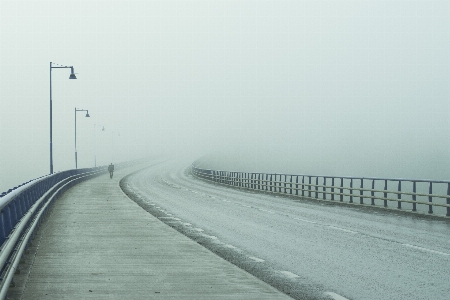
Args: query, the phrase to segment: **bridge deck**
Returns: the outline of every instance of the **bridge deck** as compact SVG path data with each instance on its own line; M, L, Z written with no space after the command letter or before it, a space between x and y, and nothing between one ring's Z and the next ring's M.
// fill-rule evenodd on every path
M26 284L20 291L15 288L10 289L12 298L31 299L225 299L291 299L279 291L212 253L193 241L169 227L145 211L126 196L118 185L119 179L134 170L130 169L116 172L112 180L106 175L84 182L70 189L53 205L47 218L41 227L34 241L35 252L26 256L31 265L30 270L26 275Z

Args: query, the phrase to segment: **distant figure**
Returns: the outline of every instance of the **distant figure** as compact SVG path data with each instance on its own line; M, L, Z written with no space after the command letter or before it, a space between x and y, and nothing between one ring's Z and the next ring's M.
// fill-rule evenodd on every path
M108 166L108 170L110 174L110 178L112 179L114 170L114 165L112 163Z

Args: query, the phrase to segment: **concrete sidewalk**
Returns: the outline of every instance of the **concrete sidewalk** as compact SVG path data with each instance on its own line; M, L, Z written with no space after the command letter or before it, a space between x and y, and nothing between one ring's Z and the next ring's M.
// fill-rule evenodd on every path
M106 174L73 187L55 202L34 241L37 253L32 254L30 273L20 276L27 276L23 292L15 291L13 297L19 299L292 299L286 295L221 258L163 223L144 210L124 194L119 186L120 179L135 170L128 169L116 172L112 180Z

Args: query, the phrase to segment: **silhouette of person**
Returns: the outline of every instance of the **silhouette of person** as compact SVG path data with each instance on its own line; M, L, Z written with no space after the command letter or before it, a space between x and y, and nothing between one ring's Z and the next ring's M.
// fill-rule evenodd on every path
M108 166L108 170L110 174L110 178L112 179L114 170L114 165L112 163Z

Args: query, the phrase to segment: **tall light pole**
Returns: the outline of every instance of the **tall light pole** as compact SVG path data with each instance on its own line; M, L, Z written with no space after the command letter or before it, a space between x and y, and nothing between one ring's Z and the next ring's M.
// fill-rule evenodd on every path
M75 106L75 160L76 170L77 168L77 144L76 140L77 142L76 135L77 137L76 132L76 113L80 111L86 111L86 113L85 117L90 117L89 112L88 114L88 110L81 109L77 109Z
M94 165L96 168L96 124L94 124ZM102 128L102 131L105 131L105 127L102 125L101 124Z
M53 174L53 160L52 141L52 69L55 68L69 68L71 69L71 73L69 79L77 79L74 72L74 67L72 66L60 66L62 65L54 66L53 67L52 62L50 62L50 174Z

